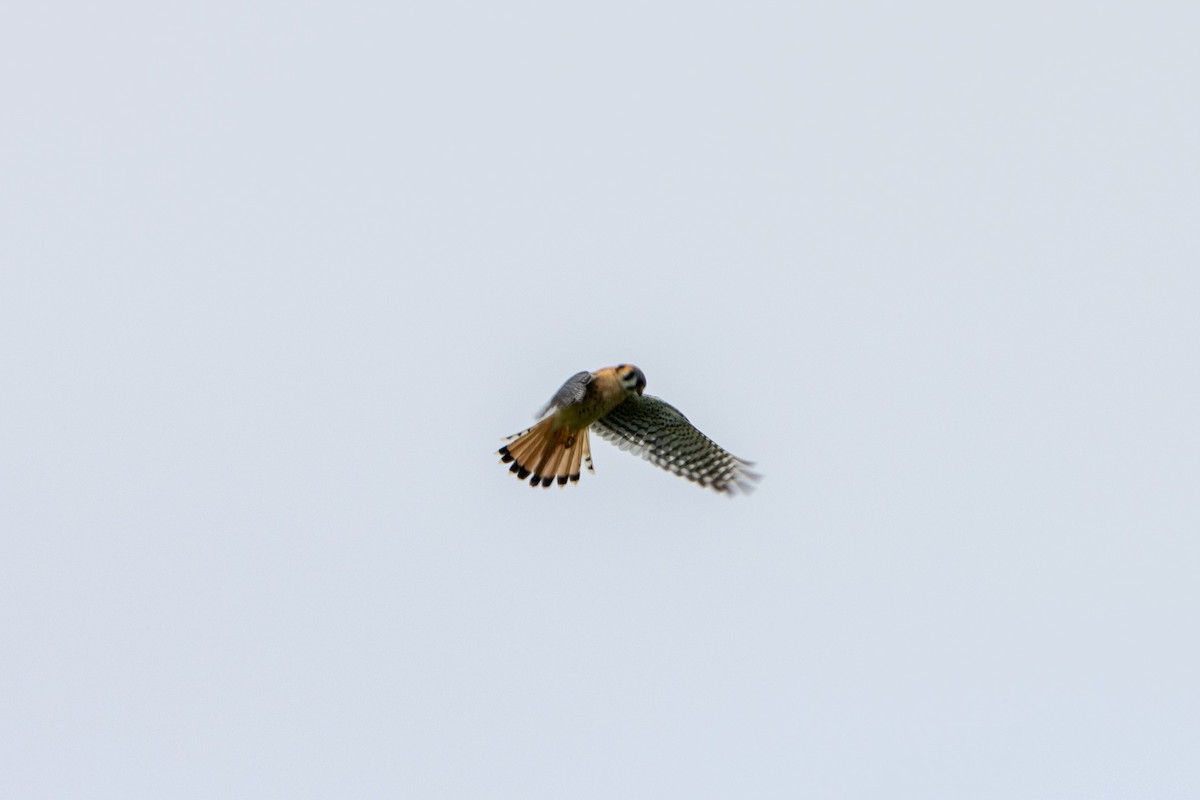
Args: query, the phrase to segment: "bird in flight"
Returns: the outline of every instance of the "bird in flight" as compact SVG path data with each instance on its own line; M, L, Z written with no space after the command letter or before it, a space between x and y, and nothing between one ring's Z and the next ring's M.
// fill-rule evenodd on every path
M511 464L510 471L533 486L565 485L579 481L582 464L593 474L588 430L666 470L721 493L749 493L760 476L747 468L753 464L731 455L694 427L683 414L661 399L643 393L646 383L645 374L635 366L624 364L591 372L581 371L567 380L541 412L538 424L507 438L508 443L498 451L502 462Z

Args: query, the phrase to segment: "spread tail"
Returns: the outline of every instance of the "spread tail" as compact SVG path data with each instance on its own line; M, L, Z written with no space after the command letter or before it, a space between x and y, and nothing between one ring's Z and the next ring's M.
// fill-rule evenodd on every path
M523 480L528 477L530 485L548 487L556 481L560 486L579 481L581 465L585 463L589 471L594 472L591 461L587 427L577 431L555 425L556 421L553 416L540 422L536 425L509 438L509 442L498 451L502 463L511 463L510 470Z

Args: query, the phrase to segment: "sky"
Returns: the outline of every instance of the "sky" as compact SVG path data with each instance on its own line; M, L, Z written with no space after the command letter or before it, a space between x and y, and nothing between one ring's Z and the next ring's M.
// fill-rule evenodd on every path
M1200 422L1200 118L1195 9L1182 4L476 3L23 3L0 23L0 641L0 796L31 798L1110 798L1200 796ZM753 495L731 499L704 491L594 438L595 472L571 487L533 490L512 478L495 454L572 373L636 363L656 394L765 476Z

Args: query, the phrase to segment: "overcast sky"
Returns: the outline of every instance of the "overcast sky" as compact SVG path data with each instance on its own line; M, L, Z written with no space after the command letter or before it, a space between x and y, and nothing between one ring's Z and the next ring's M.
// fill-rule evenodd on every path
M0 23L0 760L0 796L15 798L1179 798L1200 796L1200 225L1200 13L1186 4L398 3L19 3ZM571 374L623 362L641 366L654 393L766 475L755 495L727 500L593 440L595 472L568 489L532 490L509 475L494 453Z

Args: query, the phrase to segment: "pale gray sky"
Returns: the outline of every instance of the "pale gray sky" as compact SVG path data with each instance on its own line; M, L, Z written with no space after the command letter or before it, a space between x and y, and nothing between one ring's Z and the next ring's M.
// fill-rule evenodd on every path
M1199 13L1185 4L848 4L115 3L22 4L0 23L0 264L0 641L0 797L25 798L1112 798L1200 796L1200 508L1200 105ZM493 453L576 370L635 362L658 394L767 476L754 496L726 501L596 441L596 472L568 490L533 491L508 475Z

